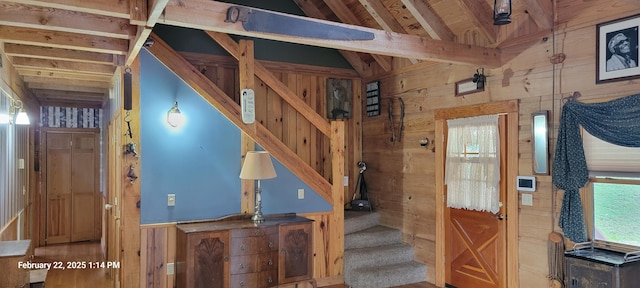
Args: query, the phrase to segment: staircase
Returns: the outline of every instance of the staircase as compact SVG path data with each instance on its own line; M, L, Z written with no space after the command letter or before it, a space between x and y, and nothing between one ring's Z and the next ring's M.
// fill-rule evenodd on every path
M402 231L379 225L379 214L368 212L345 211L345 221L344 225L345 231L344 276L346 285L356 288L373 288L390 287L426 281L426 266L413 260L414 254L413 247L402 242Z

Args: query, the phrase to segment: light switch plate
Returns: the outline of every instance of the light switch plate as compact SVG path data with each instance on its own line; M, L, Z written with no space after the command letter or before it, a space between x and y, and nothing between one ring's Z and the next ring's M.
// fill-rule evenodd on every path
M298 199L304 199L304 189L298 189Z
M175 194L168 194L167 203L168 206L171 207L175 206Z
M175 272L175 267L174 263L167 263L167 275L173 275Z
M522 199L522 205L525 206L533 206L533 195L528 193L524 193L521 195Z

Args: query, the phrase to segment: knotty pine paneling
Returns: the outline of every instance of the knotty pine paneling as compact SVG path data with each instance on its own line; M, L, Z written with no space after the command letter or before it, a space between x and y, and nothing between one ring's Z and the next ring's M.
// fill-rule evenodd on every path
M415 259L428 265L428 281L434 281L435 233L435 154L431 149L419 146L418 140L425 137L442 142L441 136L435 134L433 110L515 99L519 100L519 129L518 140L519 152L518 175L532 175L531 113L541 110L550 110L550 162L553 158L561 106L561 98L578 91L582 94L581 101L601 101L639 93L640 81L625 81L595 85L595 24L640 13L640 7L602 0L586 1L563 0L558 2L559 8L558 14L562 22L556 28L555 34L534 43L515 58L496 69L484 69L487 80L485 91L460 97L454 97L455 82L471 77L478 67L447 64L428 65L423 63L404 67L394 60L394 70L366 80L381 80L381 116L363 118L363 158L369 167L365 173L370 197L381 215L382 224L402 229L405 240L416 248ZM550 175L536 175L538 188L533 194L533 206L519 206L519 287L548 287L548 234L553 231L561 231L557 224L563 193L554 189ZM391 143L391 124L388 117L388 100L402 97L406 105L405 125L401 142ZM554 53L565 53L566 59L563 63L553 66L549 60ZM399 107L396 99L393 109L394 119L398 125Z

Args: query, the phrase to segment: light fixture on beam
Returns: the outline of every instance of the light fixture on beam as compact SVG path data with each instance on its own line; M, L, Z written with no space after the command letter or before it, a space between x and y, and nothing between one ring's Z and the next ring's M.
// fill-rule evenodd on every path
M511 0L495 0L494 3L494 25L503 25L511 23L511 18L510 18L512 11L512 7Z

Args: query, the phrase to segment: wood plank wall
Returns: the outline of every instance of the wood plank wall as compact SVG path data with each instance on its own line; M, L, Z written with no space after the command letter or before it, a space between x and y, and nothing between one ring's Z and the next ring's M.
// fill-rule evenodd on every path
M326 115L326 82L328 78L351 79L353 91L352 110L353 117L345 121L346 146L345 173L352 180L345 188L345 199L351 199L353 185L358 172L357 163L360 159L361 143L361 114L354 111L360 111L362 106L361 89L361 81L353 71L345 69L323 67L266 61L260 61L263 65L320 115ZM311 125L307 119L298 113L289 105L262 80L255 77L256 121L262 124L272 133L327 180L331 182L331 161L329 139ZM235 101L239 103L239 85L237 61L229 57L182 52L181 55Z
M596 1L560 0L555 34L533 44L518 56L498 69L484 70L487 77L486 91L459 97L454 96L454 83L472 76L478 67L444 64L421 63L407 66L405 61L396 61L392 72L363 80L363 84L376 80L381 80L382 96L382 115L363 119L363 158L368 168L365 175L371 199L381 214L382 224L402 229L405 240L415 246L417 260L428 264L428 281L434 282L435 230L435 154L431 143L425 147L419 146L418 139L434 139L434 110L438 109L515 99L519 99L519 175L532 175L531 113L541 110L549 110L552 120L550 143L552 152L555 145L562 98L578 90L582 95L581 100L594 101L637 94L640 90L640 81L626 81L595 85L595 24L640 13L640 7L615 1L600 0ZM548 278L547 241L549 232L561 231L556 225L563 192L553 190L550 176L537 176L538 190L533 195L533 206L519 206L519 287L549 287ZM406 105L405 130L400 142L390 142L391 126L387 112L389 98L394 100L393 112L396 133L400 113L398 100L401 96ZM550 60L554 53L566 53L566 59L563 64L551 65ZM505 48L505 53L511 53L523 47L513 47L514 51Z

